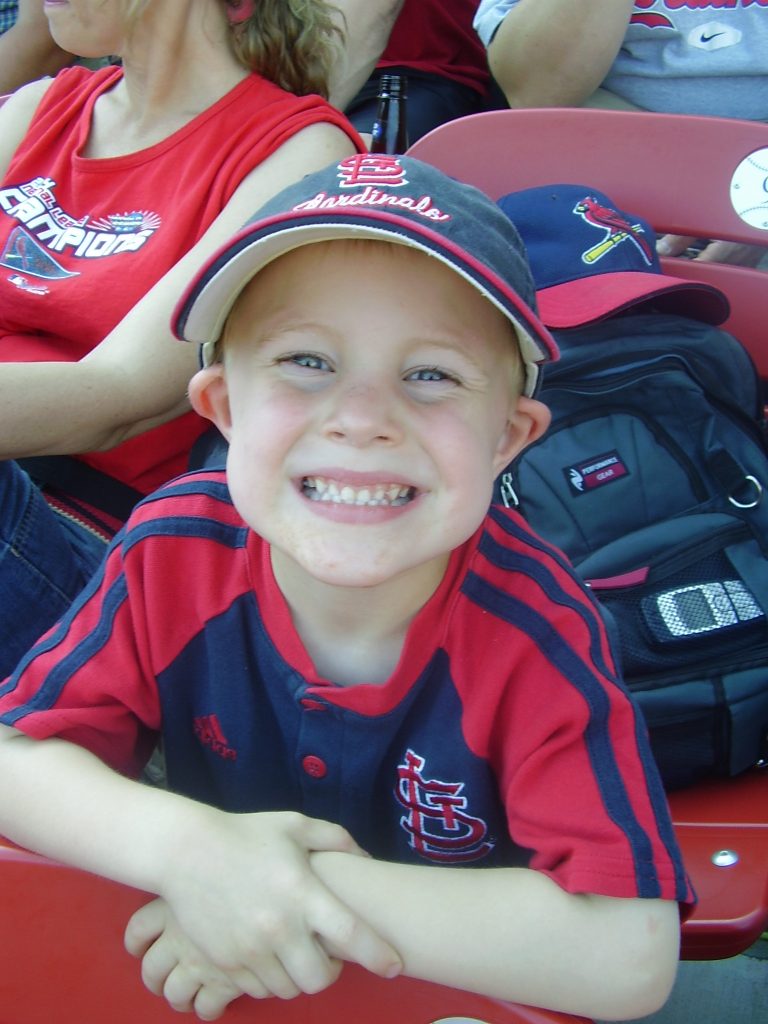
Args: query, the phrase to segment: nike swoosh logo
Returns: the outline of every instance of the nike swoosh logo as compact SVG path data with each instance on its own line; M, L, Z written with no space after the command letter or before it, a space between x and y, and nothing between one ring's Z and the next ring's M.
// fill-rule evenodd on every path
M702 34L700 38L702 43L707 43L725 34L724 32L717 32L710 35Z

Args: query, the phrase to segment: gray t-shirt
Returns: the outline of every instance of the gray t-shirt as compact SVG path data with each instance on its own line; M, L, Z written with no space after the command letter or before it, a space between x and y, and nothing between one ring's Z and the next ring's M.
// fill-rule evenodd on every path
M736 117L754 120L768 120L768 0L636 0L635 8L620 51L603 84L604 88L641 108L662 112ZM503 17L522 0L481 0L473 24L487 47Z

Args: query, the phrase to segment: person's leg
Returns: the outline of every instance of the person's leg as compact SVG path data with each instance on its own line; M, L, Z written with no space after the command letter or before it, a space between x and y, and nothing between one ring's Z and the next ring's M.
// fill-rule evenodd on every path
M12 462L0 462L0 680L11 673L20 659L38 638L64 613L98 566L106 550L105 542L77 524L54 512L25 472Z

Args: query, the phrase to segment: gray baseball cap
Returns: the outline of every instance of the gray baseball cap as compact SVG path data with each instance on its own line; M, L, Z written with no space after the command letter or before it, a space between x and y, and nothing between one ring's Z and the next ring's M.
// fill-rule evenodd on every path
M469 282L511 321L515 329L525 369L524 394L534 395L538 387L540 365L558 357L556 344L536 313L536 294L523 243L511 220L483 192L449 177L432 166L404 156L356 154L305 177L269 200L244 227L207 261L185 291L173 315L172 328L178 338L204 345L217 341L230 310L248 281L269 263L296 248L316 242L343 239L385 240L417 249L438 260Z

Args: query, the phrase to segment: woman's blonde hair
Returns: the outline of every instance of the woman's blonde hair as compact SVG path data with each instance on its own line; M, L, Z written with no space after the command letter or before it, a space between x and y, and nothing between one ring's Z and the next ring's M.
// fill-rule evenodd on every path
M230 25L230 29L235 56L244 67L261 75L284 89L297 95L318 94L328 98L330 70L341 55L341 48L344 42L343 15L339 9L324 0L253 0L253 13L242 21ZM127 0L126 14L129 19L136 18L147 5L148 0ZM238 8L238 4L222 0L225 7Z
M337 8L323 0L254 0L253 14L241 23L232 25L234 53L241 63L284 89L297 95L316 93L328 98L330 69L339 58L344 36L342 28L343 16Z

